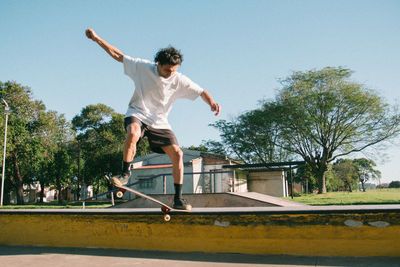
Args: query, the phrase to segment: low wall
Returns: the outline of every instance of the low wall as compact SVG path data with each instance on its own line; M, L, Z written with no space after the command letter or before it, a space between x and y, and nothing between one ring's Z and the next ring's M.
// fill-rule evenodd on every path
M276 254L322 256L381 256L400 257L400 205L381 206L308 207L274 208L198 208L189 213L172 214L170 223L164 221L159 209L117 209L95 210L0 210L0 245L48 246L63 247L93 247L144 250L227 253L260 254Z

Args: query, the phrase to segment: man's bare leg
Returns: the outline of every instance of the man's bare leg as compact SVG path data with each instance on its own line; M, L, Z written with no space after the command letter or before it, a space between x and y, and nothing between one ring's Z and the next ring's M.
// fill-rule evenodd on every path
M141 129L140 125L134 122L127 126L127 134L124 146L123 157L123 161L126 162L132 162L136 153L136 145L140 138L141 134Z
M174 181L174 184L183 184L183 153L179 146L174 144L172 145L162 147L163 151L168 155L172 162L173 167L172 168L172 173Z
M172 162L172 173L174 181L175 192L174 203L174 208L179 209L190 210L192 205L187 204L182 198L183 175L184 171L183 160L183 153L181 149L180 149L178 145L173 144L173 145L166 146L162 147L163 151L169 156Z
M127 134L124 146L123 155L123 169L122 171L121 178L126 179L130 178L130 165L136 153L136 145L141 135L141 128L139 124L134 122L127 127Z

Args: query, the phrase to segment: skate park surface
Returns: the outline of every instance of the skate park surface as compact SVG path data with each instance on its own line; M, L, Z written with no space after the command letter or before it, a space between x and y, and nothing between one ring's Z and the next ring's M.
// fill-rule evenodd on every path
M281 267L288 266L292 267L303 266L356 266L363 267L400 266L400 258L386 257L346 257L312 256L280 255L254 255L238 254L216 253L186 252L187 253L166 251L146 251L92 248L47 247L5 246L0 246L0 260L1 266L22 267L30 266L34 267L50 264L55 267L64 266L84 266L88 267L109 266L122 266L167 267L182 267L186 266L195 267L211 266L212 267L222 267L235 266L239 267L256 266L277 266Z

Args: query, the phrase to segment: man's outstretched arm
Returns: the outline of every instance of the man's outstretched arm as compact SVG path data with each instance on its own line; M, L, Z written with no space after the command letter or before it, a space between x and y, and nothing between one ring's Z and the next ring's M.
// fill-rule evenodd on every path
M86 30L86 36L98 44L112 57L116 60L120 62L123 62L123 58L124 54L117 48L113 46L104 40L96 34L94 30L89 28L89 29Z
M205 103L206 102L210 107L212 112L215 112L215 116L216 116L220 113L220 109L221 109L219 104L215 103L215 102L211 95L210 95L205 89L201 95L201 96Z

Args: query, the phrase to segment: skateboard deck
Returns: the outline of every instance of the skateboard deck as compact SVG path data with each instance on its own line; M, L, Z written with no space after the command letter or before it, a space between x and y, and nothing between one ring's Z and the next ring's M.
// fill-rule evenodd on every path
M161 207L161 211L164 216L164 221L169 221L171 218L169 214L170 211L177 212L190 212L190 210L185 210L175 209L164 203L154 198L140 192L128 187L124 186L119 180L115 178L111 178L106 175L105 176L107 180L108 180L116 186L116 187L121 191L117 193L128 191L140 197L144 198L153 202L160 205Z

